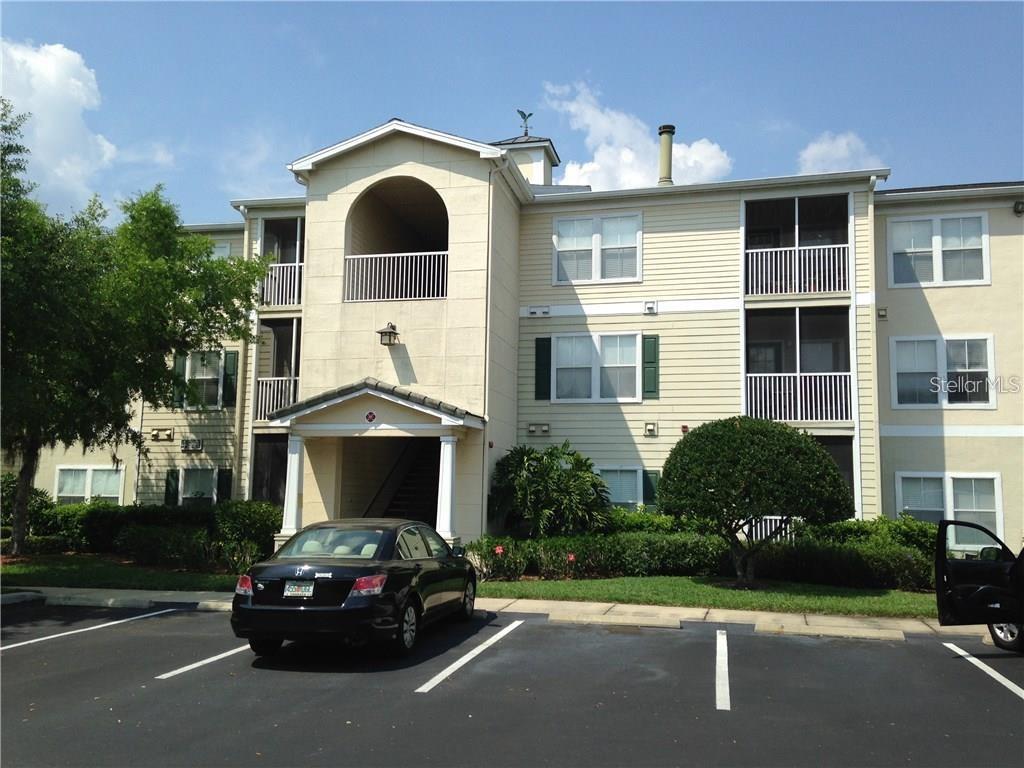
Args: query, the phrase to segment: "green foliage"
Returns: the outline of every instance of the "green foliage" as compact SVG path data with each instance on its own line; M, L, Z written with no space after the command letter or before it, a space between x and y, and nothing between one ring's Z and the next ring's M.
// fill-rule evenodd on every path
M21 552L22 555L53 554L59 554L67 552L75 547L62 535L31 535L26 537L24 547ZM0 541L0 553L7 555L11 554L12 539L3 537Z
M221 560L229 573L243 574L254 564L265 556L255 542L248 540L220 542L219 554Z
M514 581L520 579L533 558L533 541L504 537L492 537L486 536L467 545L467 552L473 563L481 580L497 580Z
M791 543L773 543L758 554L758 574L765 578L854 587L891 588L906 590L930 590L934 584L934 571L932 558L918 550L878 537L868 537L837 543L804 538Z
M161 565L188 568L208 568L216 563L212 555L208 531L205 527L181 525L151 525L129 524L122 528L115 541L115 551L129 557L139 565Z
M682 518L665 514L657 510L648 509L639 504L636 509L617 507L613 507L608 513L604 524L600 531L604 533L637 532L650 532L669 533L681 530L684 524Z
M81 520L80 525L85 544L84 550L94 552L109 552L113 550L116 537L127 520L129 512L133 507L123 507L110 503L95 501L85 505L81 505Z
M933 558L935 544L938 528L936 524L918 520L907 514L902 514L897 520L882 517L866 520L846 520L818 526L802 525L796 528L797 538L806 538L823 543L838 544L855 543L868 541L892 544L913 549L926 559Z
M0 521L5 526L10 526L13 519L15 498L17 490L17 476L7 471L0 476ZM49 493L44 490L33 487L30 493L27 512L29 525L39 515L52 507L54 503Z
M226 501L215 506L213 510L215 539L223 545L232 545L234 552L247 543L253 544L257 557L268 557L273 551L273 536L281 529L283 512L281 508L267 502L247 501Z
M741 535L749 520L775 515L788 519L798 517L810 524L820 524L854 516L852 495L833 460L821 445L810 436L782 423L741 416L702 424L678 442L667 459L657 493L659 508L666 513L686 517L702 530L718 535L729 544L737 575L743 581L753 576L753 555L769 542L747 540Z
M567 441L561 445L551 445L542 452L528 446L515 446L497 462L492 477L491 499L505 529L532 537L576 533L598 529L604 525L609 504L607 486L594 470L592 461L571 448Z

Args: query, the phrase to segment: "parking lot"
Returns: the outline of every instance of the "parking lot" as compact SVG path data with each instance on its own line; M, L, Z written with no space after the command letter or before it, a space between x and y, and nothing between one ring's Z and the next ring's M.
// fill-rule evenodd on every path
M425 632L414 655L401 661L360 650L287 645L277 657L259 660L230 631L225 612L19 607L4 610L2 637L2 757L4 766L74 765L95 766L287 765L376 766L423 765L609 766L732 765L1020 765L1024 755L1024 660L967 637L953 643L985 667L980 667L934 636L908 635L906 643L755 634L751 626L702 624L662 629L553 623L537 616L479 613L470 624L444 623Z

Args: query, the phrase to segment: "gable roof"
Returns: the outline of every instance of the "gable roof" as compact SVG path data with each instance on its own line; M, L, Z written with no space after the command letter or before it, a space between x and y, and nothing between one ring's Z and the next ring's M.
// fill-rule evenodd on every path
M490 144L479 142L406 122L398 118L392 118L388 122L333 145L299 158L288 165L288 169L297 175L310 171L318 164L339 156L378 139L397 133L402 133L427 139L470 151L478 153L481 158L500 158L505 151Z
M449 423L471 426L483 425L483 418L457 406L417 393L403 387L386 383L375 378L369 377L356 382L324 392L273 412L267 416L268 422L289 422L294 418L344 401L363 394L382 396L386 399L435 415Z

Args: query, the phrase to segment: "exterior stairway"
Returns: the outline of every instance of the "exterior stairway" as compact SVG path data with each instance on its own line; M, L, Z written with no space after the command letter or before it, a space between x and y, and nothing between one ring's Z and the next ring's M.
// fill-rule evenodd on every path
M418 448L416 457L400 482L387 508L385 516L423 521L431 525L435 525L436 519L438 472L440 453L440 443L436 440L423 442Z

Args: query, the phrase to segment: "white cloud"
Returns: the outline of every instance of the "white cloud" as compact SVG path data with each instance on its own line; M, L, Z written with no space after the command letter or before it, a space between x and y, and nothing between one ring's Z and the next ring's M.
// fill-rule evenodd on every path
M85 120L85 111L98 109L101 101L100 92L94 71L88 68L80 54L59 44L35 46L2 40L2 89L4 96L11 100L17 113L32 113L24 128L24 142L31 152L29 159L29 178L37 184L36 196L59 212L82 205L91 195L91 181L98 172L112 165L118 154L117 147L104 136L91 130Z
M836 171L876 168L882 165L880 158L871 152L861 138L854 132L835 134L826 131L807 145L799 154L799 173L820 173Z
M583 82L573 86L544 83L545 102L551 108L568 116L571 129L585 132L584 144L593 157L585 162L570 161L566 164L560 184L589 184L596 190L623 189L653 186L658 180L659 141L655 131L635 115L603 106L593 91ZM679 142L673 143L673 179L678 184L707 182L724 178L732 169L732 158L716 143L703 137L689 144Z
M221 178L221 189L234 198L300 195L304 192L296 183L291 173L286 170L286 158L292 157L283 148L283 143L264 131L251 131L243 136L234 138L229 149L225 150L219 157L218 168Z
M155 166L161 168L174 168L176 160L173 151L162 142L154 141L126 148L118 152L117 160L121 162Z

